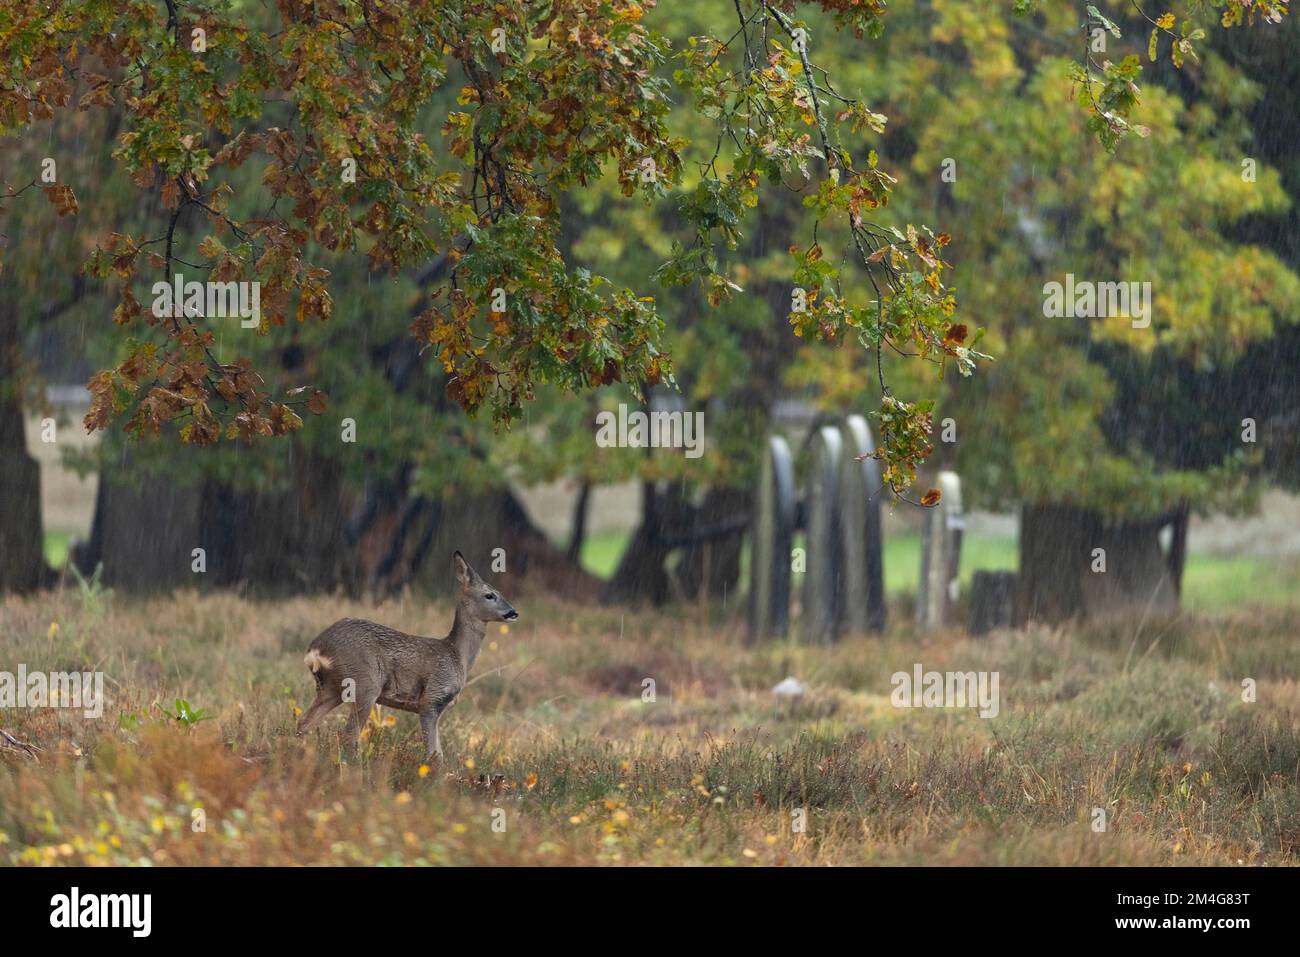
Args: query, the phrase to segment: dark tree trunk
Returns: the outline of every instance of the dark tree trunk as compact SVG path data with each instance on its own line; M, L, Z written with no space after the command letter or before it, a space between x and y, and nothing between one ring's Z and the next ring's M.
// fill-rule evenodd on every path
M405 578L397 580L399 585L409 581L432 594L449 594L455 586L450 556L458 549L481 574L510 594L518 585L580 601L596 601L601 582L574 563L532 523L520 501L508 489L489 491L476 496L456 496L433 507L416 536L421 545L407 558Z
M266 492L237 489L209 480L203 488L199 534L209 551L210 582L221 585L246 585L255 589L306 591L326 591L341 587L354 594L359 590L359 571L355 553L347 539L347 518L353 502L342 484L340 462L307 452L292 439L289 489Z
M720 487L709 490L695 515L692 531L696 541L688 546L679 569L681 587L685 594L702 600L711 598L728 600L736 594L740 576L740 564L744 535L752 507L752 497L748 491L734 488Z
M1020 570L1017 578L1016 621L1021 624L1031 621L1058 622L1112 615L1170 612L1177 607L1177 591L1171 558L1162 551L1159 540L1160 529L1174 519L1169 517L1140 522L1106 523L1098 513L1080 507L1047 505L1026 507L1022 510L1020 536ZM1099 561L1095 549L1104 549L1104 571L1094 570Z
M291 489L268 493L242 489L209 478L186 487L162 476L128 477L128 472L106 468L101 474L92 533L88 547L78 554L78 566L86 573L102 561L105 582L130 591L158 591L186 585L243 586L268 590L321 591L343 586L355 591L357 582L355 551L346 540L346 520L349 510L336 463L317 459L295 446ZM203 548L205 571L195 572L195 548Z
M668 601L671 594L669 579L664 566L671 548L667 543L668 529L666 496L660 496L653 482L644 482L643 486L641 522L628 545L613 576L604 589L603 599L608 602L640 603L647 601L658 606ZM679 489L680 485L674 482L673 489Z
M53 576L44 559L40 493L40 473L38 464L27 452L23 412L19 387L20 356L17 314L12 302L0 301L0 593L8 591L26 592L47 585Z
M1172 524L1172 537L1169 555L1169 569L1176 595L1181 599L1183 576L1186 562L1188 529L1189 527L1190 511L1187 503L1183 503L1175 514Z
M575 564L580 563L582 550L585 540L590 498L592 487L590 482L585 481L581 484L574 508L569 542L566 551L566 555L569 561Z
M196 487L183 487L161 476L129 477L127 471L105 468L100 474L90 545L77 556L77 566L86 574L102 562L104 584L133 592L166 591L182 585L200 585L208 582L207 575L194 572L194 548L204 548L204 559L209 571L220 567L223 557L220 549L200 537L200 493Z

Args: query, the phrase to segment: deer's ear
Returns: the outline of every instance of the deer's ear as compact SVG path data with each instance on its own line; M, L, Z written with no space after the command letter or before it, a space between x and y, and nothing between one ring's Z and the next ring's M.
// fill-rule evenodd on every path
M467 587L472 580L474 575L473 571L464 558L458 550L453 554L453 562L459 584L463 587Z

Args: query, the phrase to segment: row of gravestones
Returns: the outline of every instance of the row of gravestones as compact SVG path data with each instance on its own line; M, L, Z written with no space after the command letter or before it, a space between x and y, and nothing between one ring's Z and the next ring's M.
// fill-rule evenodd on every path
M755 640L784 637L790 632L793 571L804 572L798 633L808 643L830 643L845 631L860 633L883 630L886 622L881 507L884 489L878 460L871 456L877 447L865 418L852 414L837 428L828 424L814 429L805 446L806 481L803 499L799 499L794 458L784 437L768 437L755 504L750 565L750 635ZM952 622L957 592L963 522L959 476L947 471L939 473L940 502L926 510L922 538L921 572L917 598L917 624L924 631ZM795 533L804 530L803 550L794 548Z

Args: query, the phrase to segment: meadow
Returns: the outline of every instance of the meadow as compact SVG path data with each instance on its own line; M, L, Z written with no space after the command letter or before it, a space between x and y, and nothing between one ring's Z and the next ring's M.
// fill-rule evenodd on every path
M957 630L920 639L900 612L886 635L849 637L829 648L782 642L750 647L736 616L691 606L653 612L568 605L540 595L510 594L523 619L492 627L471 683L442 721L445 763L426 766L416 716L377 708L357 762L340 762L341 709L302 740L292 735L296 715L313 696L302 653L314 634L339 617L357 614L420 634L445 634L452 608L410 594L377 604L327 596L260 602L229 593L186 592L154 599L130 598L75 581L61 590L0 603L3 668L105 671L109 701L100 719L58 708L0 709L0 728L41 749L36 758L0 751L0 862L12 865L439 864L1295 864L1300 862L1300 693L1295 608L1263 606L1063 629L1032 628L972 638ZM892 705L890 675L918 663L927 669L1000 672L1001 713L986 721L970 709L908 709ZM789 675L805 684L804 695L780 699L771 689ZM1243 679L1254 681L1256 701L1243 701Z

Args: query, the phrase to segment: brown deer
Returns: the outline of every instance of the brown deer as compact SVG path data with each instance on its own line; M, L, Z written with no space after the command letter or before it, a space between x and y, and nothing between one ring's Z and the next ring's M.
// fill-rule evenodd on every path
M344 730L347 753L356 755L360 733L375 704L419 714L427 746L426 761L443 756L439 736L439 718L465 686L468 675L480 651L488 621L515 621L519 614L494 588L482 579L457 551L452 558L460 588L453 627L446 639L418 637L370 621L348 618L333 623L310 643L304 662L316 681L317 697L298 723L297 734L302 736L338 705L349 702L353 709Z

